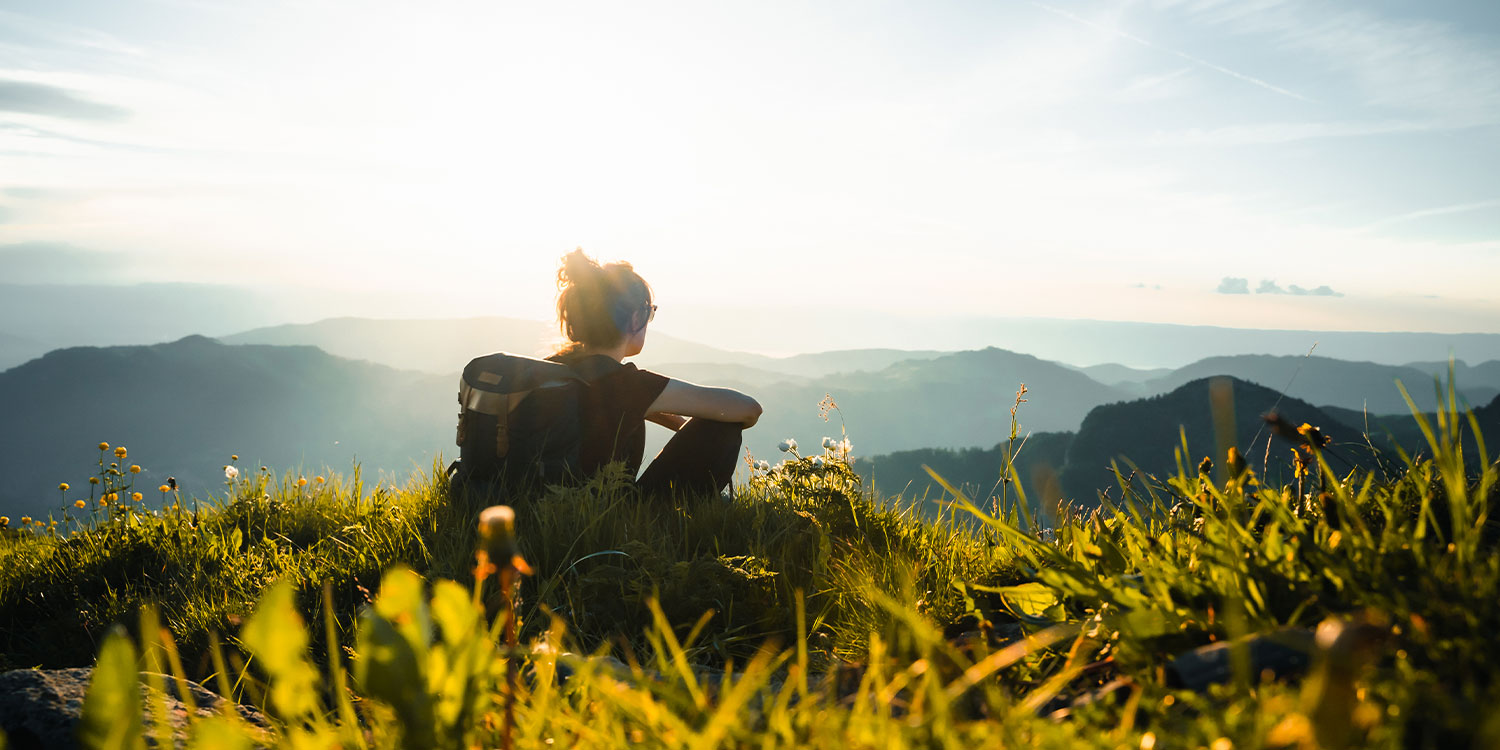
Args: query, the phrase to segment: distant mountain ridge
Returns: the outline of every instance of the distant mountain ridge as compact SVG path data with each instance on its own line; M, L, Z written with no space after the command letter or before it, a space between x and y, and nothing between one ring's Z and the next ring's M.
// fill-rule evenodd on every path
M144 467L136 488L150 498L168 475L175 476L186 491L204 497L224 481L222 467L237 453L243 470L253 471L263 464L283 473L303 467L314 474L325 465L346 469L358 458L369 476L384 470L403 476L439 450L452 454L454 399L451 379L339 359L313 347L229 346L205 337L192 336L168 344L103 348L83 347L55 351L0 374L0 408L8 428L0 432L0 511L39 514L62 509L58 482L71 484L66 501L88 494L87 476L97 471L95 444L100 440L130 448L129 462Z

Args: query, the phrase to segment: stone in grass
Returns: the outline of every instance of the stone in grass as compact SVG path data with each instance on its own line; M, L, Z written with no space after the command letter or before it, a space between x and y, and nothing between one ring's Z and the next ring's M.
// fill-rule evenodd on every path
M1251 679L1257 680L1268 671L1274 680L1302 675L1308 669L1315 646L1313 630L1298 628L1283 628L1272 632L1247 636L1242 642L1248 651ZM1205 692L1210 685L1228 683L1235 677L1230 642L1217 642L1183 653L1172 659L1166 669L1169 686Z
M7 750L70 750L77 747L75 733L92 673L90 667L52 670L17 670L0 673L0 728L8 738ZM171 677L163 677L167 687L167 708L179 745L186 741L187 707L179 699L175 682ZM196 704L198 717L206 717L222 712L225 699L190 681L188 687ZM235 706L240 718L261 732L269 732L272 726L261 713L250 707ZM150 713L154 702L148 685L141 684L148 733L153 724Z

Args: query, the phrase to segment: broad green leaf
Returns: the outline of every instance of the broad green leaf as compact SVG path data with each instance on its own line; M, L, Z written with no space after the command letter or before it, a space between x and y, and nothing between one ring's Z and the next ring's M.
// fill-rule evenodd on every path
M396 566L387 571L382 578L380 589L374 605L375 613L390 623L407 641L413 650L424 652L430 644L431 627L424 595L423 579L407 566Z
M1060 602L1053 590L1041 583L1032 582L1013 586L996 588L996 592L1000 594L1007 608L1014 614L1026 618L1056 621L1060 612Z
M271 704L283 718L292 719L304 717L317 711L316 687L318 672L306 659L309 640L304 621L296 610L294 596L296 592L289 581L279 581L262 596L254 614L241 631L241 638L269 679Z
M122 627L116 626L107 636L98 656L90 681L77 730L79 746L93 750L116 750L144 748L142 708L135 649Z
M479 612L470 596L463 587L452 581L444 580L434 584L431 605L431 616L441 630L444 641L451 646L461 643L473 637L479 627Z
M374 606L363 614L357 635L358 658L354 662L355 677L365 695L390 704L403 727L403 745L409 748L432 747L435 740L434 700L428 689L426 669L430 626L420 578L408 568L394 568L383 577L382 587Z

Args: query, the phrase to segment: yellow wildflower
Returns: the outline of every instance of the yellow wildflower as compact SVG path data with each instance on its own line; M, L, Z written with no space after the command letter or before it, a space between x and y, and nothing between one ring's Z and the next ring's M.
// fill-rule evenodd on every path
M109 446L108 442L100 442L98 445L98 449L101 451L108 450Z
M132 500L136 502L140 502L143 498L143 494L139 492L134 492L131 496Z
M158 487L159 491L165 494L170 490L169 485L163 484Z
M100 497L97 502L102 507L107 506L110 502L110 496L106 494L106 495ZM78 502L82 502L81 500Z
M30 525L32 521L31 517L27 516L23 516L20 521L22 525Z
M97 485L100 481L98 477L90 477L88 482L92 485Z
M59 483L59 491L65 492L69 490L71 486L66 483Z
M326 481L324 477L320 475L320 476L315 477L315 482L319 484L321 484L325 482Z
M126 457L128 453L127 449L123 446L115 447L114 453L117 457L122 459Z
M240 457L236 454L232 454L231 456L231 460L233 461L237 461Z
M307 478L299 477L297 484L298 487L304 487L308 484Z
M85 508L86 504L84 500L80 499L80 500L75 501L74 506L80 509Z
M142 470L139 465L131 465L129 468L129 472L133 474L139 474Z
M8 527L10 520L8 516L0 516L0 528L4 528Z

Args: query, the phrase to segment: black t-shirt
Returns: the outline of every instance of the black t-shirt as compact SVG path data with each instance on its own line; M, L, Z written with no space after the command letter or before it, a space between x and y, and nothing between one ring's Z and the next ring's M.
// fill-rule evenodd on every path
M610 461L624 461L629 475L633 477L638 473L644 457L645 437L645 417L647 410L665 388L669 379L659 374L637 368L634 364L620 363L604 355L553 355L548 359L566 364L578 371L592 386L585 391L582 420L583 433L579 460L584 474L592 474Z

